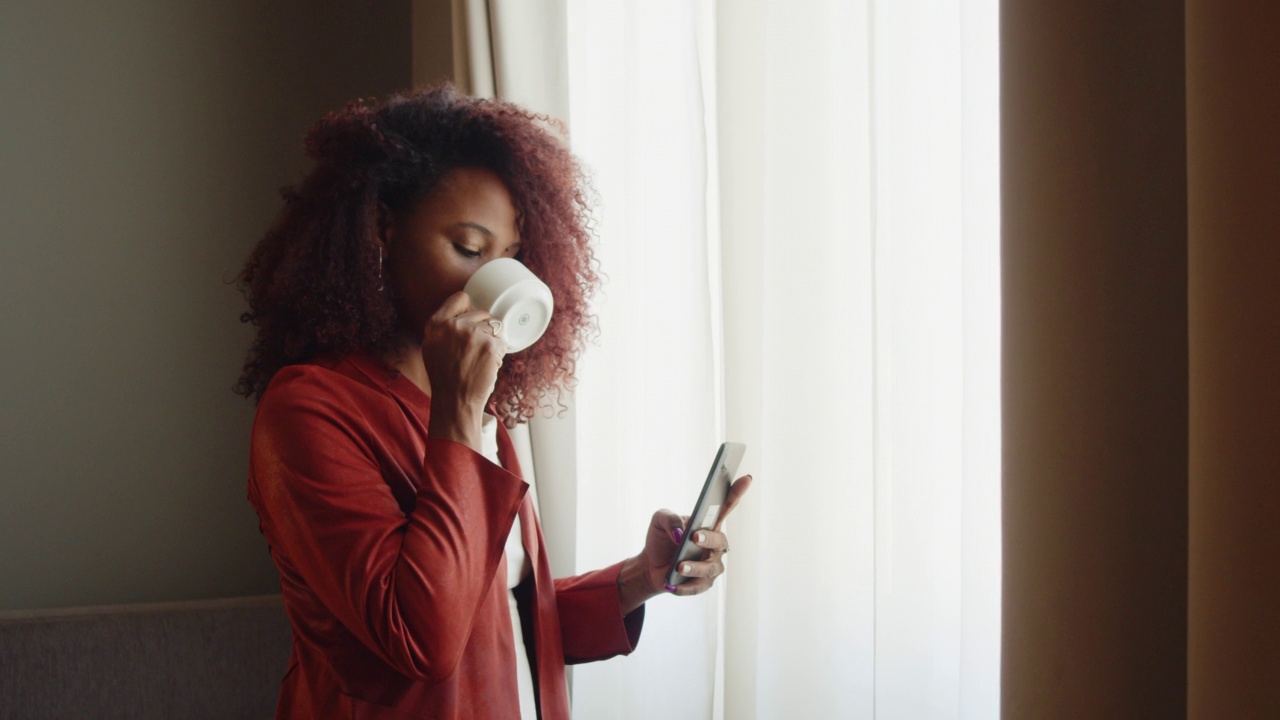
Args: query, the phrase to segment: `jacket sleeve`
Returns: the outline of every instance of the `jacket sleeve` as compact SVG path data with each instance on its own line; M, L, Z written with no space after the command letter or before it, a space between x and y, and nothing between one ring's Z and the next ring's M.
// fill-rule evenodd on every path
M623 617L617 584L622 562L606 568L576 576L554 580L566 664L584 663L632 653L638 643L644 619L644 604Z
M289 565L280 572L295 575L350 632L400 674L419 680L438 683L452 675L466 646L476 612L495 575L517 510L528 485L462 444L444 440L426 440L425 463L413 511L406 517L383 477L373 449L379 439L371 435L353 388L343 388L344 379L322 369L284 370L294 373L264 395L253 430L250 492L272 551Z

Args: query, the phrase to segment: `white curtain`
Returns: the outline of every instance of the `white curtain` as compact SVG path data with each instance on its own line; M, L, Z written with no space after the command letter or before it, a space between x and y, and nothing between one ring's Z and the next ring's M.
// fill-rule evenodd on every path
M728 578L726 717L993 718L998 716L999 580L998 153L996 4L994 0L756 1L720 4L720 128L729 434L747 440L760 482L734 529L738 562Z
M719 432L749 444L744 467L759 480L731 527L734 561L717 597L652 602L643 648L632 659L577 671L574 714L584 718L998 718L999 626L999 479L997 33L995 0L745 0L705 2L569 1L570 117L574 146L594 171L602 198L601 261L610 281L601 307L602 339L585 361L578 399L578 562L592 566L631 551L653 506L689 503ZM716 634L719 605L725 608L723 632Z
M691 510L720 436L711 277L706 189L709 169L699 59L699 4L682 0L635 2L569 0L569 118L572 146L590 170L598 195L598 257L607 281L596 307L601 333L581 362L576 396L577 568L599 567L639 552L652 512L664 506L685 514ZM629 658L575 667L573 707L576 718L709 718L713 710L718 614L716 592L691 601L661 596L648 604L640 649Z

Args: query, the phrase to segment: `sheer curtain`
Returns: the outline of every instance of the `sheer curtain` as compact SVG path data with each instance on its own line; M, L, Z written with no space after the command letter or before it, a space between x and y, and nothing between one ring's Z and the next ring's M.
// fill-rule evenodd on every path
M569 120L573 149L586 164L598 193L598 258L606 280L596 307L601 333L580 363L576 396L577 568L600 567L639 551L652 513L663 506L684 513L691 509L721 434L715 342L709 225L714 213L706 201L709 166L699 56L699 35L710 31L697 3L680 0L641 3L616 0L569 0ZM574 668L574 716L582 718L708 718L715 707L712 677L718 636L717 591L690 601L661 596L649 603L640 649L631 657Z
M993 718L998 716L999 581L998 200L996 9L994 0L817 1L795 2L721 3L718 62L729 435L746 439L760 483L734 528L738 564L729 578L725 700L728 717Z
M600 305L602 339L584 360L577 405L578 561L585 568L631 552L653 507L690 504L709 449L723 434L750 446L744 468L759 480L729 529L735 541L730 572L716 594L691 601L660 599L651 604L642 651L621 662L581 668L575 678L575 714L580 717L686 717L997 718L1000 611L996 0L641 2L572 0L568 3L570 119L573 145L593 171L601 198L601 263L610 280Z

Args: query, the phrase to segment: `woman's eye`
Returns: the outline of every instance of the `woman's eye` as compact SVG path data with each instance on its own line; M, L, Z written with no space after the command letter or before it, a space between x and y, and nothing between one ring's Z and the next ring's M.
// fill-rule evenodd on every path
M470 249L461 245L455 244L454 246L456 251L461 255L468 258L477 258L481 255L480 251Z

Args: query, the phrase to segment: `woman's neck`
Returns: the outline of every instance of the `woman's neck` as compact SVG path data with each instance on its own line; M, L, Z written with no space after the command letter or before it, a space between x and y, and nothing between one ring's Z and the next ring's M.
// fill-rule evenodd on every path
M393 368L416 385L429 397L431 396L431 386L422 356L420 342L416 344L410 341L405 341L400 343L386 354L385 359L389 366Z

